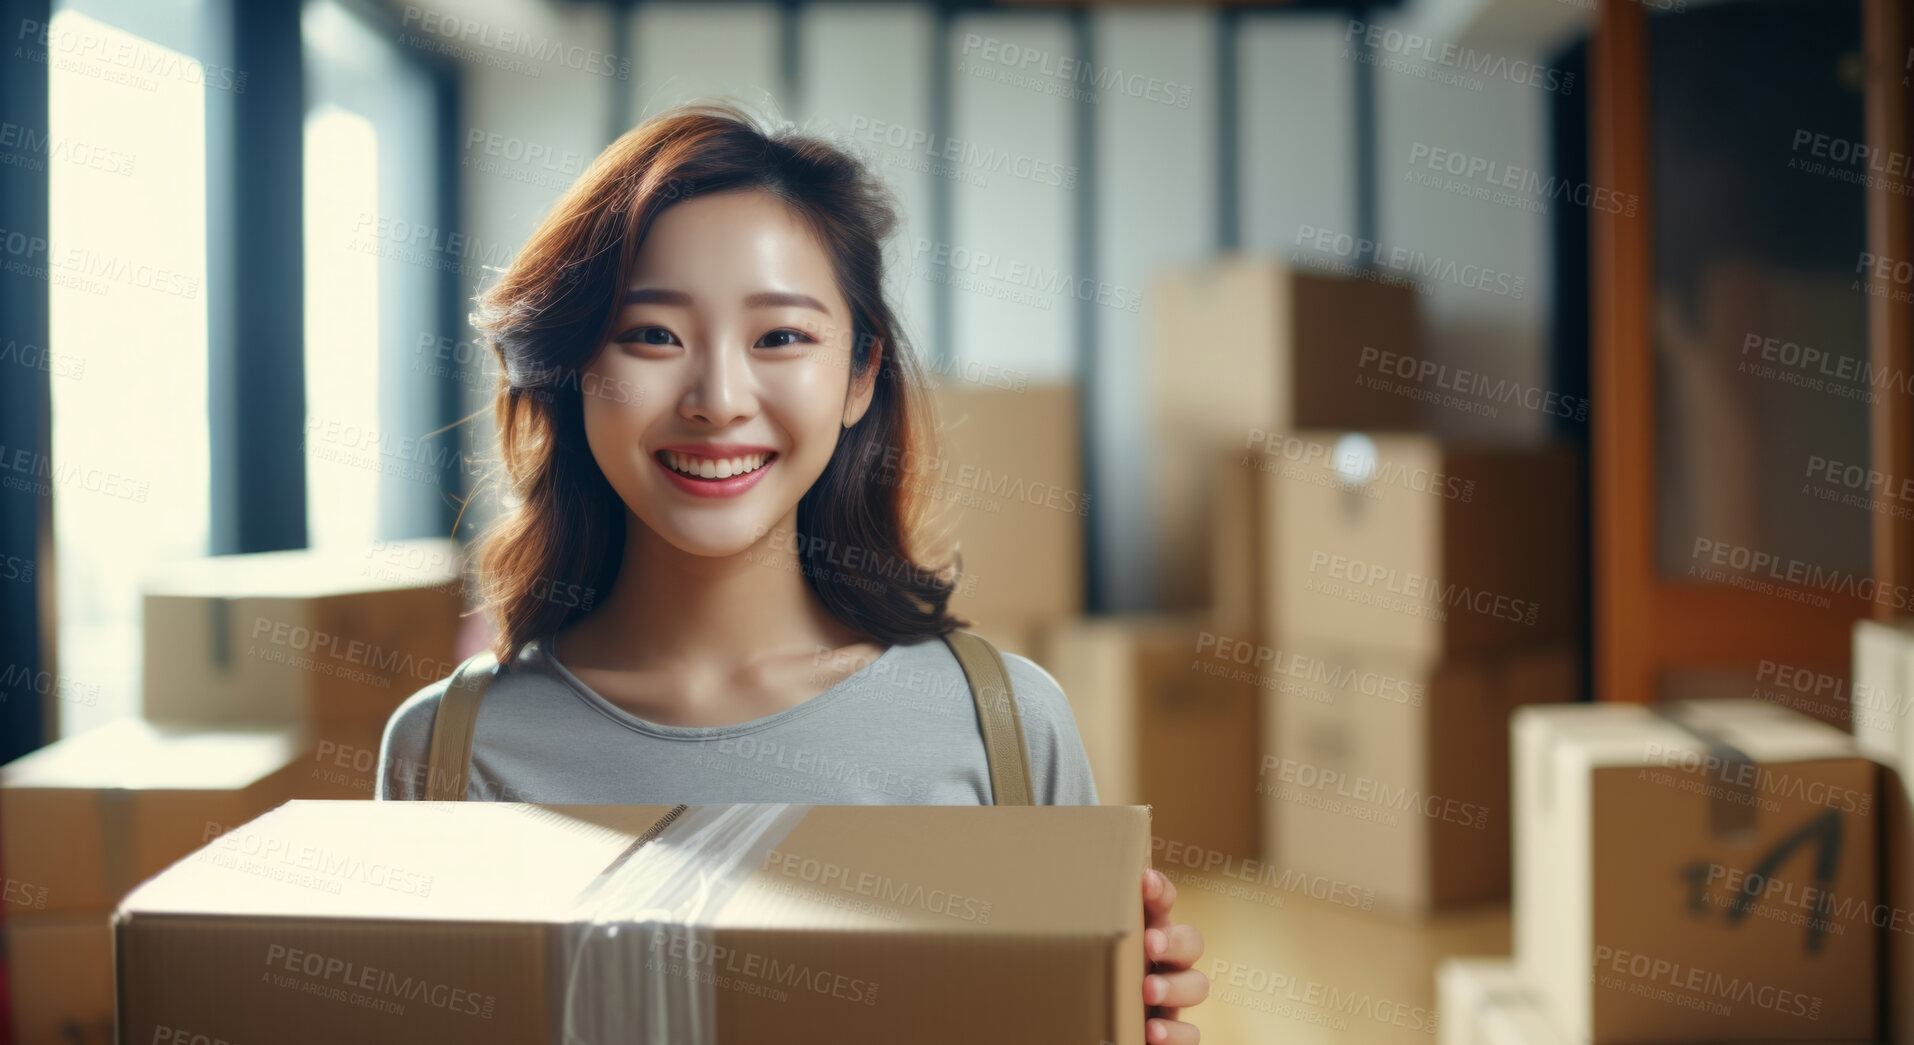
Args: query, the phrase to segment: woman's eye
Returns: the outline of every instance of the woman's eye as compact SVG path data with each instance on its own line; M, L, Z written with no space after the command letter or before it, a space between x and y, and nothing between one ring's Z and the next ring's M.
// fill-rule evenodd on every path
M788 328L782 328L770 332L763 336L754 347L765 348L777 348L799 343L812 342L813 338L801 331Z
M634 329L620 336L619 341L629 343L638 343L656 345L666 345L679 344L677 339L667 328L648 326Z

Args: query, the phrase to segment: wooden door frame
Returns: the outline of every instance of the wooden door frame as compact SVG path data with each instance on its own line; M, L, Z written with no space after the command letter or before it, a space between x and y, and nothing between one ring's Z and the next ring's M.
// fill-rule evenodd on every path
M1845 673L1853 618L1896 616L1891 604L1822 592L1834 601L1828 609L1724 586L1681 583L1660 573L1657 562L1655 343L1653 325L1655 201L1651 185L1647 15L1639 3L1606 0L1590 42L1590 169L1592 182L1641 200L1634 216L1590 212L1592 460L1594 584L1594 692L1597 700L1655 701L1663 672L1681 668L1746 668L1763 659ZM1867 124L1869 144L1908 153L1906 92L1900 85L1908 19L1895 0L1863 0L1868 67ZM1906 396L1882 394L1870 408L1871 459L1894 475L1907 475L1914 424ZM1870 295L1868 306L1870 362L1907 372L1914 325L1908 304ZM1873 581L1878 585L1914 583L1914 524L1877 511L1871 528ZM1879 256L1908 259L1910 201L1878 184L1868 189L1868 244Z

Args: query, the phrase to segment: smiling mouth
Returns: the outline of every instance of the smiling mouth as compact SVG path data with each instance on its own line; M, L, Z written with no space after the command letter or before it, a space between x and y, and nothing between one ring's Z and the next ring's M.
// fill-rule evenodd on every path
M658 461L672 471L693 480L717 481L735 478L761 470L777 458L777 452L747 454L724 458L699 457L674 451L662 450L655 454Z

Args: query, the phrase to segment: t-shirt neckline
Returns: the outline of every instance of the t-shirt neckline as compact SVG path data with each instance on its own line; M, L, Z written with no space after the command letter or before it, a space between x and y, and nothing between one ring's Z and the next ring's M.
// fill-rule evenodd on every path
M540 659L575 695L593 709L634 730L667 739L704 740L749 734L794 720L843 699L875 674L875 670L894 656L902 646L893 642L876 658L825 690L800 703L765 716L737 723L713 726L682 726L658 723L626 710L595 691L576 676L557 657L554 646L555 634L535 641Z

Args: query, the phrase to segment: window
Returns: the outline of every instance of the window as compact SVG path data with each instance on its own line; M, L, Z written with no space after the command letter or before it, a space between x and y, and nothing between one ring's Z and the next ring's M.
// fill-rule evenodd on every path
M54 532L61 553L57 577L59 656L64 667L58 733L65 736L135 711L139 689L139 577L154 562L206 554L210 530L206 270L206 94L203 76L193 58L69 8L51 19L48 39L51 347L62 363L52 382L52 458L42 495L53 498Z

